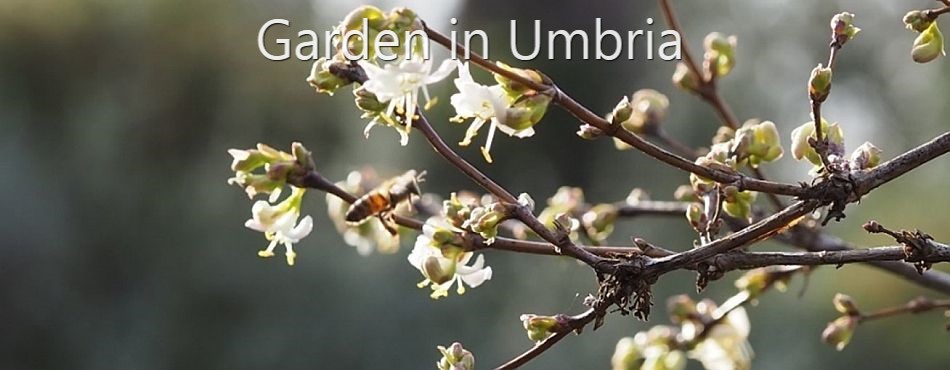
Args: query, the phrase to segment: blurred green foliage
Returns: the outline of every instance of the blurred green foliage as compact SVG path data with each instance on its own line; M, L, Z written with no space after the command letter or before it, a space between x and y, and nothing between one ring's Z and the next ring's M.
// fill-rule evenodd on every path
M256 49L257 28L271 18L288 18L295 29L326 30L358 3L333 1L235 1L4 0L0 7L0 189L6 196L0 217L0 367L9 369L214 368L425 369L440 357L435 347L459 341L475 353L480 369L498 364L531 346L517 317L522 313L555 314L581 311L583 297L594 289L590 271L569 260L486 252L495 279L463 296L434 301L413 286L421 277L405 260L410 235L399 254L361 257L332 230L321 195L307 198L303 208L318 221L313 235L299 244L297 266L289 269L280 259L262 260L255 255L267 242L243 226L251 205L240 189L226 186L230 147L247 148L260 141L284 148L294 139L308 144L322 173L341 180L352 169L370 165L389 176L411 168L430 171L424 190L444 194L474 186L440 159L415 134L408 148L399 147L395 133L379 129L366 141L349 93L317 97L304 81L309 63L267 61ZM901 16L909 9L931 6L929 1L848 0L793 4L776 0L683 1L675 1L695 53L707 31L738 35L737 66L720 87L740 117L774 120L787 146L790 130L808 119L806 83L810 69L826 56L828 17L843 9L854 13L863 33L842 52L825 115L843 125L850 148L870 139L888 158L947 130L950 62L916 65L909 56L914 34L902 29ZM895 305L928 291L864 266L817 269L800 299L801 280L794 281L788 294L769 293L750 313L757 368L779 369L896 368L946 368L950 341L939 314L904 317L862 326L845 352L836 353L818 340L825 323L836 315L830 301L835 291L850 293L863 308ZM540 202L562 185L581 186L591 202L620 200L636 185L665 200L688 176L632 152L616 152L608 139L590 144L574 136L577 120L553 108L531 139L498 138L494 154L497 164L483 165L476 148L462 149L464 155L515 192L529 192ZM664 30L652 1L563 2L486 0L475 2L410 2L422 16L447 31L449 16L460 17L458 29L485 29L493 38L492 57L507 61L508 19L543 20L545 27L593 30L593 18L602 17L606 28ZM670 86L673 63L644 61L558 61L511 64L540 68L592 109L607 112L622 95L647 86L668 94L672 105L665 129L691 145L707 145L717 126L712 110ZM892 227L918 227L943 240L950 240L947 162L940 159L892 183L849 208L847 219L827 230L863 246L889 243L885 238L864 235L858 226L871 217ZM604 328L565 341L530 365L536 369L607 368L616 339L665 320L661 303L672 294L694 291L692 273L666 275L655 288L658 307L649 324L612 314ZM684 218L623 221L611 241L617 245L633 234L673 249L689 248L693 237ZM431 114L449 143L463 136L464 125L447 123L450 82L434 89L444 100ZM807 165L786 159L764 170L785 182L806 179ZM722 300L734 291L729 276L698 296Z

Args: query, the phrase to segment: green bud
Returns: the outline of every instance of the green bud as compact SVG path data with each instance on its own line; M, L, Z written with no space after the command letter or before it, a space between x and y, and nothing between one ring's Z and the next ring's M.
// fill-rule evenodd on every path
M503 207L498 202L485 207L478 207L472 210L468 220L462 225L479 234L486 239L486 244L492 244L498 232L498 227L501 222L505 220L507 216Z
M756 120L749 120L735 134L733 151L740 157L747 157L753 167L757 167L760 162L771 162L780 158L783 153L777 129L774 123L770 121L759 122Z
M463 223L467 220L471 212L471 209L468 204L464 204L459 199L456 193L454 192L450 194L450 199L443 201L443 205L442 212L449 223L456 227L462 227Z
M643 358L642 348L633 337L624 337L619 340L616 345L615 350L611 358L611 362L612 370L640 370L640 363Z
M306 80L310 86L314 88L317 93L324 93L331 95L339 88L348 85L353 82L348 80L341 78L334 74L329 70L329 66L333 64L333 61L329 61L325 58L321 58L313 63L310 74Z
M672 77L672 81L675 86L685 91L696 92L700 85L701 78L691 71L687 65L682 62L677 64L676 69Z
M714 73L718 77L723 77L729 74L735 65L735 49L737 45L737 38L734 36L727 36L718 32L712 32L704 38L705 59L708 64L709 71Z
M544 116L551 100L550 96L542 94L535 94L531 96L524 95L515 101L505 112L504 125L510 127L517 131L523 130L531 127L538 123Z
M850 296L838 293L833 297L833 304L836 310L840 313L850 316L855 316L859 315L859 312L854 301Z
M842 45L846 42L854 38L861 29L853 25L854 14L846 12L842 12L833 17L830 24L835 39L839 41Z
M402 34L406 31L419 30L423 28L417 14L413 10L403 7L399 7L390 11L388 18L387 17L388 22L387 26L398 34Z
M529 337L532 341L538 342L542 341L551 335L562 329L563 324L558 317L548 316L540 316L532 314L524 314L519 317Z
M447 348L442 346L437 347L443 357L437 363L438 370L474 370L475 359L473 354L469 351L464 349L460 343L456 342Z
M858 317L847 316L842 316L829 323L822 333L822 340L826 343L833 346L839 351L843 350L851 340L855 329L858 323Z
M741 277L735 281L735 286L739 289L748 293L752 297L757 297L769 286L771 279L768 269L764 268L757 268L759 269L754 269L747 272Z
M367 5L363 5L350 12L343 20L340 25L340 29L341 33L345 33L346 31L361 30L363 19L367 20L368 27L377 31L381 30L385 27L386 17L382 10L374 6Z
M614 225L618 215L617 209L611 204L598 204L582 215L581 220L582 224L587 232L587 234L592 240L599 241L605 241L614 230Z
M635 92L632 96L630 103L632 110L632 114L630 118L622 121L623 127L629 131L636 133L651 133L655 132L666 115L669 107L669 101L667 97L655 90L649 89L643 89Z
M696 310L696 303L687 295L683 294L674 296L668 299L667 303L667 307L671 320L675 325L695 318L698 314Z
M850 158L851 168L857 170L864 170L873 168L880 164L881 160L880 154L883 152L878 148L869 142L866 142L858 147L852 154Z
M826 68L819 63L812 71L809 80L809 85L808 89L809 95L812 99L821 102L825 100L830 92L832 77L832 71L830 67Z
M691 186L687 185L681 185L674 191L674 199L685 202L698 200L696 193Z
M615 107L612 112L608 114L607 119L612 124L617 125L621 125L625 122L631 119L633 114L634 109L632 105L627 96L624 96L618 103Z
M742 219L751 219L752 213L752 206L756 198L757 193L752 191L737 191L731 194L726 194L726 198L722 208L728 215ZM731 187L726 187L727 189Z
M942 55L946 55L943 43L943 36L936 22L934 22L918 35L913 44L912 55L913 60L918 63L926 63L931 61Z
M933 20L926 16L923 11L918 10L914 10L909 12L903 17L903 22L905 23L907 30L913 30L917 32L922 32L928 28L933 21Z
M617 138L613 138L613 142L616 149L622 151L624 151L634 149L634 147L621 140Z
M712 140L713 144L724 143L731 141L735 136L736 133L734 129L726 126L720 126L717 130L717 132Z
M294 142L292 145L292 152L295 160L299 166L303 169L308 171L314 169L314 161L311 152L304 147L302 143L298 142Z
M516 97L527 94L537 93L535 90L516 81L499 74L494 74L494 78L511 97ZM537 71L528 69L523 69L515 68L501 62L496 62L497 65L502 68L515 73L538 84L542 84L548 81Z

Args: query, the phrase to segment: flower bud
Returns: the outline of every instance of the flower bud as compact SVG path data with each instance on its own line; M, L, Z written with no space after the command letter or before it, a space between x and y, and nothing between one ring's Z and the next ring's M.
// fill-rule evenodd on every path
M513 97L533 93L537 93L535 90L516 81L499 74L494 74L495 79L509 95ZM495 62L502 68L514 72L514 73L534 82L539 84L543 84L548 81L537 71L529 69L525 69L515 68L500 62Z
M696 317L698 314L696 310L696 303L687 295L683 294L674 296L668 299L667 303L667 307L671 320L674 324L678 324Z
M698 200L696 193L691 186L687 185L681 185L674 191L674 199L684 202L693 201Z
M643 358L642 348L641 348L633 337L624 337L619 340L616 345L615 350L611 358L611 362L612 370L640 370L640 362Z
M712 140L713 144L725 143L731 141L735 136L735 130L727 126L720 126Z
M922 32L928 28L933 21L933 20L926 16L923 11L918 10L914 10L909 12L903 17L903 21L905 24L907 29L916 31L917 32Z
M503 206L497 202L489 206L479 207L472 210L468 220L462 226L467 227L481 236L485 239L486 244L492 244L498 232L498 227L500 223L506 219L507 215Z
M269 157L260 151L253 149L249 150L229 149L228 152L233 158L231 169L236 172L251 172L259 168L272 161Z
M471 212L471 209L468 204L464 204L459 199L456 193L452 192L450 196L450 199L443 202L442 212L448 222L456 227L461 227L466 220L468 219Z
M684 62L677 63L676 69L672 77L672 81L674 85L681 89L692 92L696 92L700 85L700 77L691 71Z
M527 193L521 193L518 197L518 204L524 207L529 211L533 211L535 208L535 202L531 196Z
M769 271L764 268L757 268L759 269L754 269L747 272L741 277L735 281L736 288L747 292L752 297L756 297L764 291L768 286L771 280Z
M519 317L529 337L532 341L539 342L558 331L563 329L565 324L562 318L553 316L540 316L532 314L524 314Z
M341 78L330 71L329 66L333 64L333 61L329 61L325 58L321 58L313 63L310 74L306 80L310 86L314 88L317 93L325 93L331 96L340 87L348 85L353 82L346 79Z
M945 55L943 40L943 36L936 23L934 22L918 35L913 44L912 55L913 60L918 63L926 63L935 59L941 55Z
M613 140L614 145L616 150L624 151L634 149L634 147L619 139L615 137Z
M581 220L588 236L593 240L598 241L605 241L614 230L614 225L618 215L617 208L610 204L598 204L582 215Z
M387 26L391 29L398 35L403 34L407 31L420 30L423 28L417 14L413 10L403 7L399 7L392 10L387 17L388 22Z
M636 133L655 133L660 124L665 117L669 106L669 101L667 97L655 90L649 89L643 89L635 92L632 96L630 104L633 107L631 119L623 120L623 127L629 131Z
M791 148L793 157L797 160L806 159L813 164L817 166L822 166L821 158L809 142L809 138L815 137L815 133L814 122L807 122L792 131L792 144ZM842 149L844 144L843 135L843 131L837 123L829 123L822 118L822 129L823 135L833 146L832 150L836 147Z
M708 64L709 71L714 73L718 77L724 77L730 73L735 64L735 49L737 45L737 40L735 36L727 36L718 32L712 32L704 38L705 59Z
M832 77L832 71L830 67L824 67L819 62L818 66L813 69L810 76L808 91L811 99L821 102L825 100L830 92Z
M723 209L728 215L742 219L751 219L752 213L752 206L756 198L757 193L752 191L741 191L726 197L728 198L723 205Z
M469 351L465 350L460 343L456 342L447 348L442 346L437 347L443 356L437 364L438 370L474 370L474 366L475 360L473 354Z
M386 17L382 10L374 6L367 5L363 5L350 12L343 20L340 25L341 34L347 31L357 30L361 29L362 25L363 19L367 20L368 27L378 31L384 28L386 21Z
M875 167L880 164L881 158L880 159L881 150L869 142L865 142L854 151L850 157L850 161L852 169L859 170L870 169Z
M695 230L704 230L707 223L708 223L708 219L704 212L702 204L698 203L691 203L688 207L686 212L686 216L689 223Z
M612 112L608 114L607 119L609 121L614 125L621 125L625 122L631 119L634 111L633 105L630 101L626 95L618 103L615 107Z
M842 45L846 42L854 38L861 29L853 25L854 14L847 12L842 12L833 17L830 24L835 40L838 40Z
M625 199L625 203L631 205L635 205L642 201L650 200L650 196L646 191L641 188L633 188L630 192Z
M518 99L505 111L504 125L509 127L516 131L524 130L533 126L539 122L543 117L551 100L550 96L542 94L536 94L529 97L525 95Z
M294 158L299 166L303 169L308 171L314 169L314 163L311 152L304 147L302 143L298 142L294 142L292 145L292 151Z
M837 293L833 299L833 304L836 310L840 313L850 316L856 316L860 314L853 299L849 296L841 293Z
M586 140L592 140L601 136L604 134L602 130L588 124L582 124L576 133L578 136Z
M843 350L851 340L855 329L858 323L858 319L856 317L848 316L842 316L829 323L822 333L822 340L826 343L835 347L839 351Z

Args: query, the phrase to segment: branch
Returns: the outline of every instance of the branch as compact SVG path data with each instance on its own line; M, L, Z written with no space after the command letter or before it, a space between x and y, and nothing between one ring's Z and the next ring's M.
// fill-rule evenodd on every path
M537 357L572 332L578 332L585 326L592 321L598 316L595 308L591 308L583 313L573 317L568 322L568 327L539 342L533 347L515 358L495 368L495 370L509 370L518 368Z
M781 235L775 240L813 252L830 251L841 251L855 248L842 240L819 232L811 228L801 226L794 228L792 232ZM873 261L868 263L875 267L895 274L917 284L950 295L950 275L939 271L927 271L920 273L913 267L903 262Z
M917 262L909 260L904 246L886 246L863 249L851 249L835 251L805 252L735 252L720 254L713 258L711 263L724 271L782 265L810 266L821 265L841 265L853 263L880 261L898 261ZM950 262L950 246L936 243L932 252L921 261L928 263Z
M543 93L551 95L554 102L581 121L595 127L608 135L616 138L654 158L679 169L722 183L735 185L741 190L752 190L782 195L803 197L808 195L805 188L798 185L778 183L751 178L741 174L702 166L659 147L643 139L638 136L612 124L575 100L552 82L548 85L544 85L505 69L460 45L455 46L457 56L465 58L468 53L468 60L493 73L500 75ZM449 38L424 24L425 33L435 42L451 50L452 44Z
M766 239L794 225L804 216L814 211L820 204L815 201L799 201L779 212L725 237L687 251L650 261L646 266L646 268L660 274L700 262L722 253L753 243Z
M873 170L856 173L852 175L854 181L857 185L854 192L858 198L862 195L866 194L885 183L895 179L927 162L947 153L950 152L950 132L945 132L930 141L919 146L874 168Z
M905 314L916 314L939 309L950 309L950 299L940 300L935 300L925 297L918 297L901 306L886 308L866 314L858 314L858 321L860 323Z

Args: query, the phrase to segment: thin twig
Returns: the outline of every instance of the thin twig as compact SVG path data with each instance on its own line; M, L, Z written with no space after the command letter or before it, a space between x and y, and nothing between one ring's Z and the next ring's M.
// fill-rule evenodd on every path
M858 321L862 323L864 322L906 314L916 314L934 310L945 309L950 309L950 299L940 300L935 300L925 297L919 297L901 306L886 308L866 314L862 314L858 315Z

